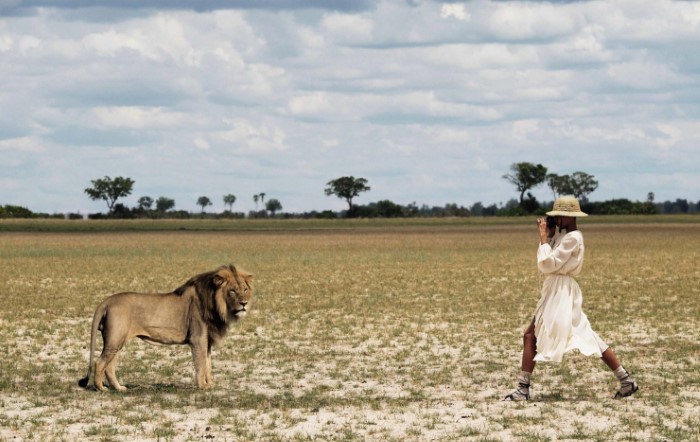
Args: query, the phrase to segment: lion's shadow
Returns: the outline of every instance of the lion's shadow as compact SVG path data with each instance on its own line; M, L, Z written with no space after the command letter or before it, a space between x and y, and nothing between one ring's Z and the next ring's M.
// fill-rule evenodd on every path
M123 384L128 389L125 391L118 391L113 389L107 384L106 386L109 392L117 394L125 394L143 392L154 392L175 393L185 391L201 391L203 390L191 384L163 383L155 383L153 384ZM96 392L100 391L93 387L92 387L88 389Z

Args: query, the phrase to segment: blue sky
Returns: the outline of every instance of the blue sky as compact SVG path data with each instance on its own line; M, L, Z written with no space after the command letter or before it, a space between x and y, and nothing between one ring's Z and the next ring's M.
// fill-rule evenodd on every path
M585 171L601 182L591 199L627 198L642 201L650 191L660 200L680 198L699 201L700 127L700 3L687 1L640 1L519 2L478 0L469 2L405 1L285 1L104 1L0 0L0 204L19 204L38 212L105 212L105 203L90 201L83 191L95 177L129 176L136 182L132 196L123 201L132 206L140 196L173 198L177 209L197 211L196 199L204 194L215 203L209 210L223 211L223 194L237 195L234 211L254 210L253 194L280 199L285 211L342 210L346 202L324 195L325 182L346 174L366 178L373 189L356 200L360 204L386 199L402 204L503 203L518 196L514 186L502 178L513 162L527 161L544 164L552 172L562 174ZM534 193L540 200L551 200L551 191L542 185Z

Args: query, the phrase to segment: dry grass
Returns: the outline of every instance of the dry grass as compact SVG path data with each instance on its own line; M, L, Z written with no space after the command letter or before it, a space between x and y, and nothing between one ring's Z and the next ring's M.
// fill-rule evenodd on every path
M700 323L700 225L583 225L588 257L580 282L584 292L584 307L595 329L614 347L626 367L634 372L643 390L623 402L610 399L615 389L614 378L597 359L570 354L561 365L539 365L534 376L533 402L525 404L502 403L500 398L511 390L519 370L521 335L539 295L534 259L537 238L533 227L513 225L386 226L365 230L136 233L3 233L0 242L0 439L16 440L532 440L700 440L700 376L698 370ZM128 392L103 394L78 388L76 381L85 374L90 321L95 307L104 296L122 290L161 291L173 289L192 275L231 261L256 274L254 310L214 352L215 389L202 391L191 388L193 373L190 353L186 347L154 347L135 340L126 347L118 373Z

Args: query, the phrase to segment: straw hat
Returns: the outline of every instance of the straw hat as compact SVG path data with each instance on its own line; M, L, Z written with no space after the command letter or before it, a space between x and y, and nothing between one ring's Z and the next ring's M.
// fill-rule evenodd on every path
M551 216L583 217L589 216L587 214L581 211L580 206L578 201L575 197L567 195L568 196L561 196L554 202L552 211L546 213L546 215Z

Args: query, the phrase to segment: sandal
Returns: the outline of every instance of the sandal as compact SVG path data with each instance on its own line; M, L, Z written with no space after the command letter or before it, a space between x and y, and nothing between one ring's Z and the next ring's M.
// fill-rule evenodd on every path
M622 386L615 394L614 399L619 399L631 396L633 394L639 390L639 388L636 382L632 380L632 382L626 385Z
M638 384L631 377L629 373L627 373L627 376L623 377L620 381L620 387L616 393L613 399L619 399L631 396L633 394L639 390Z
M518 388L512 393L506 396L502 401L528 401L530 396L529 393L525 393L521 392L521 388L528 392L530 384L519 383Z

